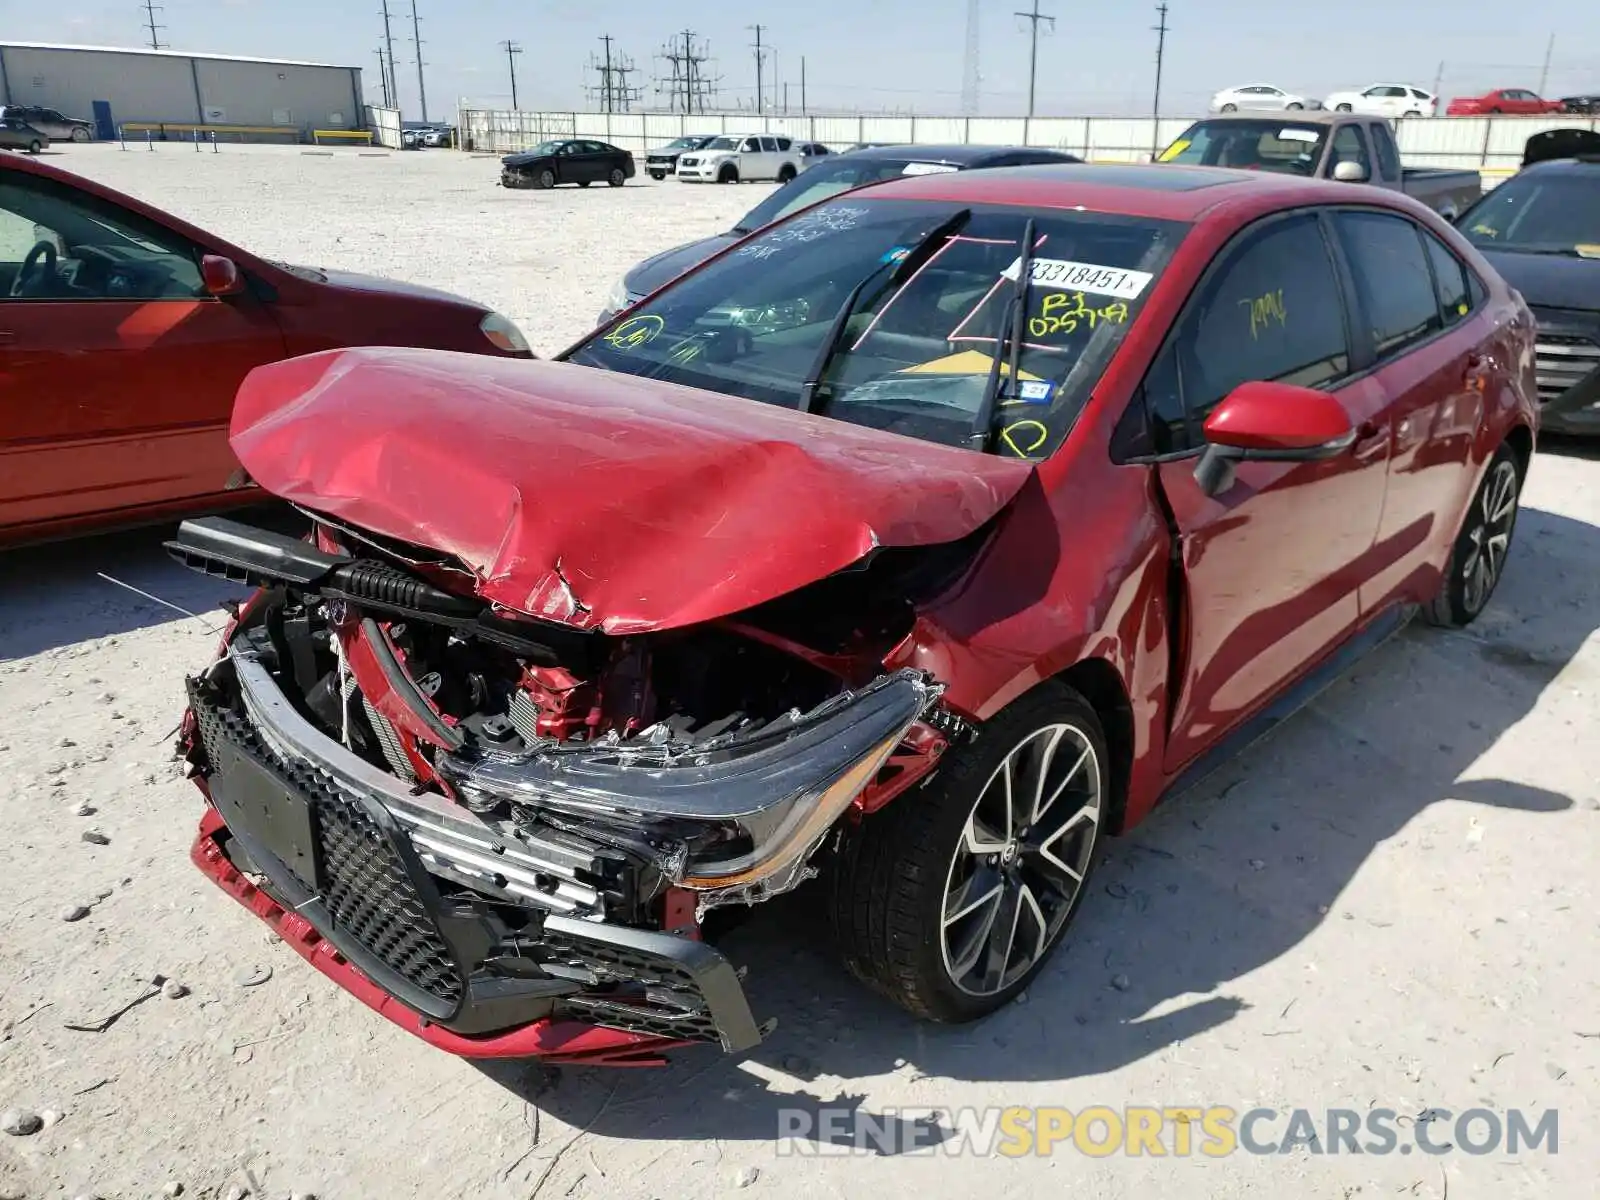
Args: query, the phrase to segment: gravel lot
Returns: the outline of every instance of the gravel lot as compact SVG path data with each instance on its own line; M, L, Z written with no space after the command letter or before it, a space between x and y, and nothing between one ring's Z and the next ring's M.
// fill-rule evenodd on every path
M367 1197L807 1197L879 1194L1124 1197L1593 1197L1600 1172L1600 751L1592 742L1600 680L1600 462L1585 450L1550 446L1536 462L1507 578L1491 609L1469 634L1410 629L1234 765L1115 844L1071 941L1024 1002L975 1027L927 1028L860 992L834 967L802 897L771 905L729 940L759 1014L780 1018L773 1038L739 1063L697 1050L656 1073L481 1069L413 1041L329 985L186 862L199 802L168 758L184 674L210 654L227 588L165 563L156 531L101 538L0 557L0 1034L0 1108L51 1114L42 1132L0 1138L0 1197L185 1195ZM215 155L167 145L156 152L74 147L50 160L139 195L269 256L401 276L497 304L548 354L584 332L619 272L646 253L729 224L767 190L650 183L529 194L495 188L496 162L444 152L369 157L230 147ZM1559 1153L1331 1154L1090 1160L1070 1146L1013 1161L922 1155L780 1156L780 1111L838 1106L883 1119L913 1107L1135 1104L1358 1110L1559 1109ZM117 1016L159 976L177 984Z

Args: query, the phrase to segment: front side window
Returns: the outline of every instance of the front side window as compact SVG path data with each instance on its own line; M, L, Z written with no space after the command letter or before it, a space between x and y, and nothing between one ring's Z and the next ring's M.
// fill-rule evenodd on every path
M1545 170L1516 176L1497 186L1461 219L1459 226L1467 239L1480 249L1591 258L1600 257L1600 166L1574 169Z
M1417 227L1406 217L1376 213L1340 212L1333 220L1350 265L1376 352L1380 358L1393 355L1441 330L1442 323L1429 265Z
M190 300L206 298L195 249L167 231L121 209L79 194L51 180L22 179L0 182L0 300Z
M574 363L688 385L934 441L1023 457L1044 457L1059 447L1187 228L1181 223L1094 213L843 196L760 231L736 249L668 286L649 305L597 330L567 356ZM1036 240L1019 324L1013 306L1023 228L1032 215ZM1017 383L1009 385L1012 350L1018 359Z
M1201 427L1208 414L1242 382L1271 381L1310 387L1325 386L1350 372L1350 356L1342 296L1317 216L1309 213L1277 221L1245 236L1188 306L1146 378L1144 392L1155 453L1174 453L1202 444Z
M1371 165L1364 138L1358 126L1352 124L1340 127L1333 139L1331 151L1330 168L1344 162L1351 162L1360 166L1367 175L1371 176Z

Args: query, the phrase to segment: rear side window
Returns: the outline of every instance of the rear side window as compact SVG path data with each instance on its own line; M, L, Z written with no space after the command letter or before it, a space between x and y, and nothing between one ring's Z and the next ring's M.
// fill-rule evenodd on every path
M1394 140L1387 126L1380 123L1372 123L1368 128L1375 151L1381 178L1392 182L1401 179L1401 166Z
M1443 326L1420 230L1405 217L1377 213L1340 212L1333 219L1352 270L1375 351L1379 358L1389 357L1438 332Z
M1146 380L1146 398L1156 453L1173 453L1201 444L1200 429L1210 412L1241 382L1274 381L1314 388L1328 384L1349 372L1350 359L1341 291L1316 213L1307 213L1276 222L1254 234L1247 234L1184 314Z
M1423 230L1423 240L1432 268L1440 310L1445 326L1456 324L1468 317L1475 305L1468 283L1469 272L1463 263L1436 237Z

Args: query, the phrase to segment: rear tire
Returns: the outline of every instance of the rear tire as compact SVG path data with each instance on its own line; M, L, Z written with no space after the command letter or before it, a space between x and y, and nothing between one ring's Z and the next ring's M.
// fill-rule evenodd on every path
M1422 114L1419 110L1409 110L1403 114L1403 118L1420 118Z
M541 171L536 178L535 182L535 186L540 189L550 189L556 186L556 175L551 169L547 168Z
M1286 106L1287 111L1299 111L1303 110L1304 105L1297 103L1291 103Z
M1439 591L1423 612L1428 623L1447 628L1462 628L1476 619L1486 607L1502 577L1512 541L1524 475L1520 458L1509 445L1502 444L1496 451L1465 516L1444 572Z
M836 942L846 967L859 981L920 1018L952 1023L974 1020L1005 1006L1030 983L1061 941L1087 889L1098 845L1110 765L1100 719L1081 694L1053 681L1032 690L986 724L979 739L948 751L928 787L901 798L846 832L839 856L829 864L830 907Z
M608 178L608 183L611 188L618 188L624 186L626 178L625 174L621 168L613 168L610 172Z
M591 181L580 181L578 186L585 189L591 186Z
M1342 103L1337 105L1335 111L1342 113L1349 113L1353 111L1352 105L1347 103Z
M71 132L70 136L72 141L78 143L86 143L90 141L91 137L89 132L86 128L80 127L74 127Z
M723 184L735 184L739 182L739 172L737 168L732 166L725 166L719 170L717 181Z
M1237 111L1237 105L1232 103L1227 103L1222 105L1220 111L1223 113L1232 113Z

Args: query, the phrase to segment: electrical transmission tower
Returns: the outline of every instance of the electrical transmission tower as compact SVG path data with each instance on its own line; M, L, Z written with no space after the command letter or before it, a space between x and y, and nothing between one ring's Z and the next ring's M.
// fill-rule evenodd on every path
M1040 13L1039 0L1033 0L1031 12L1016 11L1015 15L1030 22L1030 67L1027 117L1032 118L1035 112L1035 99L1037 68L1038 44L1041 23L1046 23L1049 32L1054 32L1055 17Z
M981 83L980 60L981 0L969 0L966 29L966 40L963 69L962 105L964 116L978 115Z
M148 33L151 48L157 50L165 48L158 36L158 31L167 27L156 22L155 13L165 10L163 6L155 5L152 0L146 0L142 6L145 16L144 26Z
M499 43L500 47L506 51L510 73L512 111L518 110L517 80L516 75L516 56L524 52L519 43L509 39Z
M628 76L638 70L628 56L612 52L612 35L603 35L599 38L604 48L603 58L591 55L589 68L599 76L599 85L588 89L592 98L598 101L601 111L609 113L630 111L633 101L639 98L641 89L628 85Z
M712 62L706 42L697 38L693 30L685 30L668 41L656 58L665 65L665 70L659 70L655 85L656 92L666 97L668 111L705 114L708 99L714 96L719 79L709 76L707 69Z

